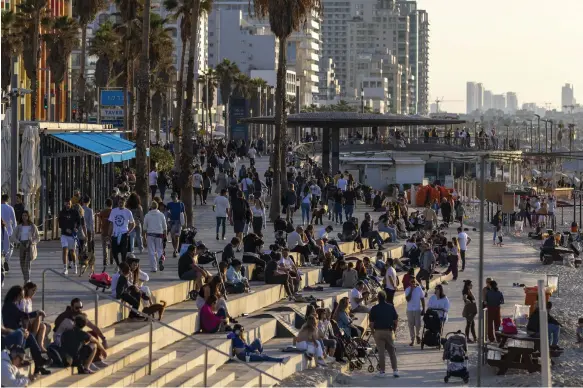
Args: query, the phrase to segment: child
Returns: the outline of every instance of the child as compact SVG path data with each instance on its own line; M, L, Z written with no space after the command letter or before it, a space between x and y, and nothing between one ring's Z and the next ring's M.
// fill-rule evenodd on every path
M349 288L351 289L355 287L359 279L358 278L358 273L354 268L354 264L353 262L349 262L347 268L343 273L342 278L342 287L345 288Z
M578 320L578 326L576 330L577 339L577 343L583 343L583 317L580 317Z

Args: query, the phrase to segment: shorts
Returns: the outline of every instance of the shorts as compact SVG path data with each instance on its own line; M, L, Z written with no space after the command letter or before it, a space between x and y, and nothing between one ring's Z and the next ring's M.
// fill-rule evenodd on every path
M194 193L195 195L203 193L202 192L202 188L194 188Z
M233 221L234 233L243 233L245 227L246 221L244 220L235 220Z
M170 221L170 232L173 237L179 236L181 232L181 223L178 219L177 221Z
M76 242L75 238L71 236L61 235L61 239L60 237L61 242L61 246L62 248L66 248L70 250L75 250L77 245Z

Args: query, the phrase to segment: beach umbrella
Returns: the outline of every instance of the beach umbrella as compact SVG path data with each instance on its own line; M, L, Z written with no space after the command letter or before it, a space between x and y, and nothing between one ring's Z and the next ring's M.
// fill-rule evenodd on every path
M1 159L2 169L1 174L2 178L1 185L1 189L3 193L10 193L11 173L11 124L9 119L10 115L8 113L2 123L1 138Z
M21 140L21 164L22 170L20 186L24 196L26 208L33 212L34 197L37 191L41 187L40 166L40 142L39 129L37 125L29 125L25 127Z

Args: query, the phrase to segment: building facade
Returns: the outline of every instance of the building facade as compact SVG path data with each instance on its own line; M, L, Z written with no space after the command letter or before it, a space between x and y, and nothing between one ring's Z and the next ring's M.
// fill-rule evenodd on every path
M562 87L561 100L561 105L564 110L567 111L570 109L565 107L573 106L577 103L574 97L574 89L572 84L567 83Z
M505 111L506 109L506 96L503 94L498 94L492 96L493 109Z
M482 111L486 111L493 108L493 104L492 97L493 96L492 91L488 90L484 90L483 99Z
M477 108L478 99L477 94L477 84L474 82L467 82L466 99L466 113L469 114L473 113Z
M506 109L508 113L515 113L518 109L518 103L517 96L515 92L507 92L506 97Z
M482 83L478 83L476 87L477 99L476 105L476 109L480 111L483 111L484 101L484 88Z

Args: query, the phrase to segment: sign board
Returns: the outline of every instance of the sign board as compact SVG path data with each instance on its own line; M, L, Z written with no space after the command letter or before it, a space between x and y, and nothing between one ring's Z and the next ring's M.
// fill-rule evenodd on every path
M101 116L102 120L106 117L111 118L120 117L124 118L124 110L121 108L102 108L100 111Z
M444 186L447 188L454 188L454 179L453 175L446 175L445 178L444 182Z
M118 106L124 106L124 94L122 89L104 89L100 91L100 100L101 106L107 106L111 107Z
M230 106L229 117L231 132L231 138L237 140L239 139L247 141L248 139L248 124L239 121L242 119L250 116L248 103L246 99L238 98L230 98Z

